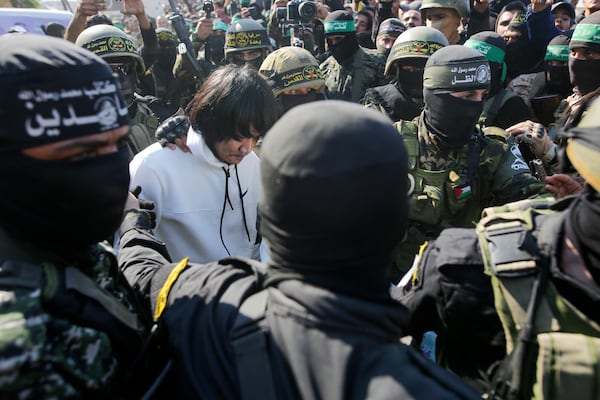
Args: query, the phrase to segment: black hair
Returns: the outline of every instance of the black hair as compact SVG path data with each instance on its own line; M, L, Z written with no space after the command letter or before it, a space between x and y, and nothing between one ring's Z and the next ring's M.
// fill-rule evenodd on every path
M498 16L507 11L519 11L523 13L526 13L527 8L526 7L520 0L516 0L508 3L502 8L498 14Z
M372 31L373 25L373 19L372 14L371 14L367 11L363 10L367 7L363 7L363 9L357 13L358 16L358 14L366 16L368 18L368 22L367 31Z
M237 140L253 137L250 131L251 126L263 135L267 132L279 117L278 107L271 89L265 80L254 69L247 65L241 66L230 64L221 67L211 73L207 79L187 106L185 111L189 115L193 129L200 130L209 148L214 149L214 143L231 139Z
M85 27L86 28L96 25L106 24L107 25L114 25L111 19L108 15L99 13L90 17L86 20Z

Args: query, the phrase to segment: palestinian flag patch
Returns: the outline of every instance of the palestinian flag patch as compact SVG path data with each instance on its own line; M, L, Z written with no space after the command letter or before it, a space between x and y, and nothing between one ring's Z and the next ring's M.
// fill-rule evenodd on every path
M466 198L472 195L471 186L467 184L462 186L457 186L453 188L455 197L458 200Z

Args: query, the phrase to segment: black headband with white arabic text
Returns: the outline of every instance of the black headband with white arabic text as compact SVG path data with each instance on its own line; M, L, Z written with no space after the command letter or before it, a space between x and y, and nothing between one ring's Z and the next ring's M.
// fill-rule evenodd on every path
M12 85L0 94L0 103L4 109L1 113L7 116L0 126L0 151L11 151L108 131L120 127L129 123L128 111L116 82L107 65L68 66L71 80L64 79L38 80L33 72L30 79L24 79L17 85Z

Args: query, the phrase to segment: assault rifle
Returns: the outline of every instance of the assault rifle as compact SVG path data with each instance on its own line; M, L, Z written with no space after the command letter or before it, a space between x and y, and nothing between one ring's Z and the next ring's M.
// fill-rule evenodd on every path
M172 16L169 18L176 33L180 43L178 46L178 53L186 57L199 77L205 75L205 74L197 59L197 55L193 47L189 36L190 32L186 25L182 15L174 0L168 0L172 11Z

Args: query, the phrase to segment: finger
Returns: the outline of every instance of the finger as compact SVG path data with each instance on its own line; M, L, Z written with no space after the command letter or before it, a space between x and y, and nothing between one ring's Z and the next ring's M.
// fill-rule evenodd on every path
M137 185L130 191L136 198L138 197L142 190L141 186Z
M175 142L176 146L184 152L190 152L190 150L186 143L186 141L184 137L175 139Z
M153 210L155 207L155 205L153 201L141 200L139 200L139 208L142 209L149 210Z
M514 136L522 133L527 130L527 126L526 123L522 122L509 127L505 130Z
M552 194L556 197L559 192L559 191L556 186L550 184L546 184L544 187L546 191L547 191Z
M545 133L545 130L542 124L536 124L535 129L535 133L537 137L538 138L540 139L544 137Z
M510 129L510 128L505 130L513 136L517 136L522 134L526 130L516 128Z

